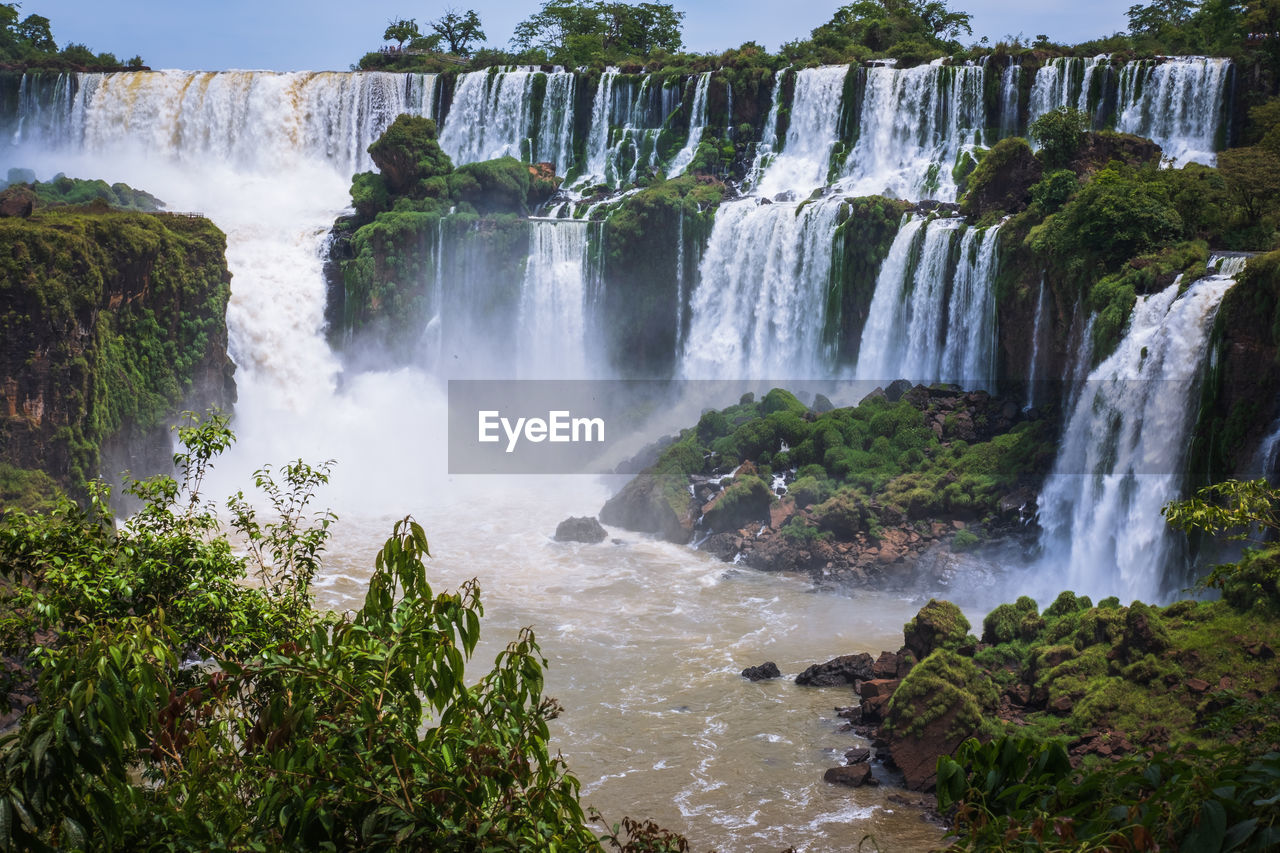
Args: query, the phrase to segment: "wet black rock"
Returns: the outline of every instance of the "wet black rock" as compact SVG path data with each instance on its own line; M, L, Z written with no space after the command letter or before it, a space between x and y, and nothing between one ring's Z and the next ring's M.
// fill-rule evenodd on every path
M742 670L741 675L746 678L754 682L757 681L781 677L781 673L775 662L769 661L757 666L753 666Z
M836 686L853 685L855 681L865 681L873 678L873 659L868 653L861 653L857 655L848 655L839 657L821 664L812 665L796 677L796 684L803 686Z

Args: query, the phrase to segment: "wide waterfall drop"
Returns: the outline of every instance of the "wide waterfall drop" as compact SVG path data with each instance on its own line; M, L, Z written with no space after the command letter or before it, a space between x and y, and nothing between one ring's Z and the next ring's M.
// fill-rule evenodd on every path
M1156 61L1143 60L1128 63L1121 72L1118 110L1116 127L1118 131L1149 137L1161 145L1165 156L1179 166L1192 162L1215 165L1223 116L1224 92L1231 75L1232 63L1227 59L1198 57L1178 57Z
M521 158L530 140L533 120L529 95L537 72L526 70L468 72L458 76L452 103L439 136L441 146L456 165L507 156Z
M866 68L865 91L859 116L857 142L848 155L841 178L842 188L854 195L880 194L911 199L932 198L953 201L958 191L951 172L960 151L972 145L985 126L983 91L986 70L980 66L943 66L938 62L905 70L883 67Z
M707 121L707 98L711 76L711 72L704 72L698 76L693 104L689 134L686 143L673 159L667 171L668 176L673 178L682 175L692 162L703 134Z
M541 220L534 223L530 241L530 253L520 297L517 371L520 378L559 379L589 378L593 374L588 360L589 320L595 294L591 283L597 281L590 268L587 233L595 224L576 220Z
M1098 598L1115 595L1123 601L1158 599L1178 590L1182 585L1176 570L1180 553L1160 511L1162 506L1180 495L1188 436L1195 413L1208 336L1220 302L1234 283L1235 270L1229 269L1196 281L1183 294L1181 278L1159 293L1138 297L1126 333L1112 354L1093 369L1071 408L1053 471L1041 493L1039 513L1043 556L1040 574L1054 579L1054 585Z
M692 297L690 325L681 368L683 377L704 379L821 378L830 374L834 365L822 344L836 220L842 202L838 199L824 199L797 209L794 204L757 204L751 199L723 205L718 211L711 236L699 268L699 281Z
M832 151L837 141L837 127L845 80L850 71L849 66L825 66L797 71L784 147L769 165L757 189L762 195L771 196L784 191L792 191L804 195L827 183Z
M920 382L955 382L964 388L994 388L994 286L999 227L983 230L967 228L961 219L927 219L911 216L903 224L880 271L861 340L855 373L855 379L884 383L901 377Z

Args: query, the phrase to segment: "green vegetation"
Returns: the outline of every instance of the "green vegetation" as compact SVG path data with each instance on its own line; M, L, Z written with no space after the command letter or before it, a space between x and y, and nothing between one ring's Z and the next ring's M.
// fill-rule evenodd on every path
M1165 507L1170 523L1187 531L1260 537L1239 564L1218 567L1206 581L1224 592L1220 601L1181 601L1160 609L1137 601L1125 608L1114 598L1093 604L1066 591L1041 614L1029 598L995 608L984 621L983 643L970 662L949 652L935 652L913 669L893 699L902 724L922 728L917 719L935 718L953 708L995 707L994 684L1004 693L999 718L965 716L967 730L979 734L937 764L938 805L955 821L955 850L1082 850L1101 849L1268 850L1280 842L1280 799L1274 796L1280 772L1280 670L1273 650L1280 639L1279 548L1261 537L1279 528L1280 493L1261 482L1230 482L1202 490L1195 498ZM922 669L921 683L903 692Z
M140 212L158 212L164 207L164 203L151 194L119 182L110 186L103 180L72 179L60 173L47 182L37 181L33 172L24 169L10 168L1 198L25 191L30 191L33 206L48 207L67 205L85 205L100 201L113 209Z
M364 604L346 615L317 613L310 594L333 516L310 508L327 471L297 462L256 477L280 518L259 521L241 494L228 504L246 556L234 552L200 486L213 459L234 439L217 417L182 428L177 480L163 476L126 486L143 510L118 528L105 507L105 488L95 485L84 508L63 500L49 514L8 513L0 521L0 641L7 661L5 703L24 692L31 700L16 729L0 738L0 845L7 849L102 849L599 850L577 800L578 783L549 749L547 724L559 707L542 693L544 661L531 631L524 629L477 681L464 669L476 647L483 610L474 580L453 592L434 592L426 579L428 545L422 528L409 518L399 523L376 558ZM682 849L683 838L629 821L626 833L653 841L645 850Z
M917 64L937 56L960 51L959 35L972 33L969 13L950 11L945 0L862 0L837 8L831 20L812 31L810 40L792 42L783 46L781 54L792 62L835 63L885 56L897 58L905 65Z
M721 182L703 182L691 175L659 183L627 197L610 209L602 226L602 275L611 285L603 290L605 316L628 316L630 321L617 325L608 338L608 357L627 376L667 376L673 372L680 330L677 325L679 299L688 299L688 293L678 293L677 282L696 280L696 253L679 253L679 245L703 245L711 232L715 211L727 189ZM677 264L684 264L684 270L677 271Z
M635 4L597 0L545 0L539 11L517 25L512 40L512 45L524 61L553 62L570 68L595 62L614 62L636 57L647 57L657 52L674 53L682 47L681 25L684 15L669 4L648 2Z
M336 222L333 256L337 259L341 285L332 288L328 307L331 333L340 338L351 332L379 332L392 347L413 345L422 327L431 295L431 284L456 268L471 254L485 257L493 273L488 279L494 289L488 298L495 312L511 312L518 303L513 292L522 277L528 242L528 227L523 217L555 191L558 181L510 157L455 167L439 145L434 120L401 115L368 150L379 171L359 173L353 179L351 194L356 215Z
M46 470L61 487L77 492L98 473L101 445L117 435L141 435L165 424L194 392L225 400L231 367L226 355L225 309L230 295L224 236L208 219L112 211L99 201L86 208L62 206L39 209L30 217L0 217L0 338L7 342L0 372L17 384L1 390L11 406L0 419L0 440L5 462L18 468ZM89 181L74 186L94 190Z
M790 491L800 512L790 524L789 538L806 538L826 532L846 540L883 526L955 518L994 524L1001 515L1000 498L1043 477L1052 461L1053 423L1045 420L1000 423L1002 404L990 402L984 392L969 396L980 413L977 424L958 404L967 396L953 390L916 388L896 403L874 394L856 406L813 413L786 391L775 389L759 403L748 400L718 412L705 413L695 428L685 430L650 470L678 518L687 510L689 476L730 470L750 461L762 479L793 468L797 473ZM972 441L957 437L963 431ZM939 439L932 425L943 431Z
M46 68L63 70L112 71L140 69L144 67L144 61L138 55L123 63L112 53L94 53L83 44L71 43L59 50L53 36L50 18L37 14L21 15L19 3L0 3L0 67L15 69L20 68Z

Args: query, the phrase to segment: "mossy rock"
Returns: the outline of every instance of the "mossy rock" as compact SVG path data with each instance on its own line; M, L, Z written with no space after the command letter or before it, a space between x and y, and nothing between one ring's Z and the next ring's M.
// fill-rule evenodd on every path
M1016 639L1031 640L1043 626L1036 602L1028 596L1022 596L1014 604L1001 604L991 611L983 620L982 642L993 645L1010 642Z
M905 646L922 661L937 649L955 650L966 644L971 625L959 608L951 602L932 599L904 627Z

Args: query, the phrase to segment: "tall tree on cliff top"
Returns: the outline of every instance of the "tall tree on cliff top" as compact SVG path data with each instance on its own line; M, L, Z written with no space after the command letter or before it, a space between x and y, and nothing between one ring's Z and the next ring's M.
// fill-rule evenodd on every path
M403 48L405 42L417 38L420 34L418 26L414 19L398 19L389 21L383 37L385 41L397 41L397 48Z
M598 59L618 59L629 56L646 56L656 51L677 52L682 45L681 23L685 14L675 10L671 4L606 2L599 0L545 0L540 11L517 25L511 44L519 51L539 50L563 65L582 65Z
M953 51L959 48L958 36L972 33L971 14L949 10L946 0L859 0L836 10L830 21L813 30L811 42L791 42L782 53L793 58L813 58L835 62L884 54L914 59Z
M449 7L443 17L429 24L438 37L448 44L451 53L462 56L469 56L471 44L486 39L479 17L474 10L469 10L465 13L461 13Z

